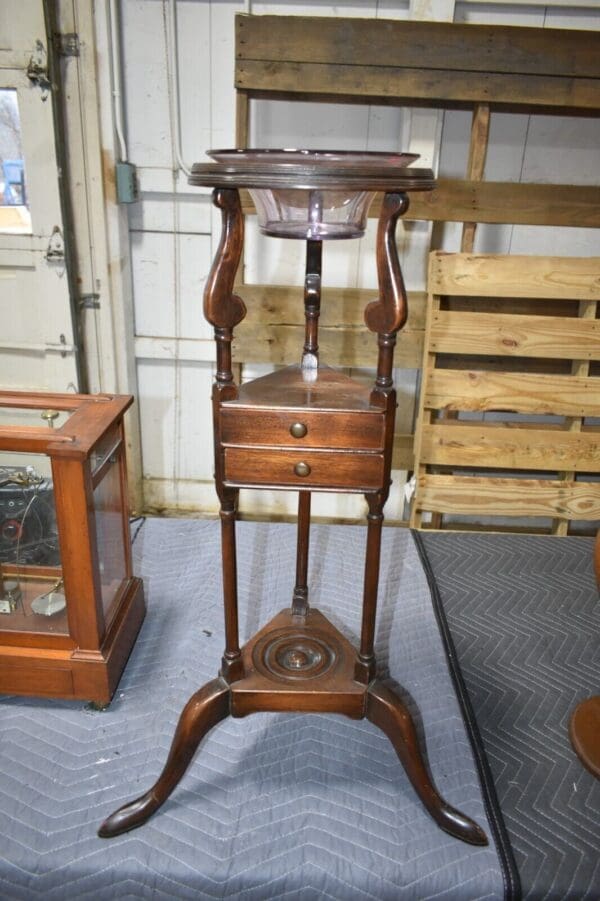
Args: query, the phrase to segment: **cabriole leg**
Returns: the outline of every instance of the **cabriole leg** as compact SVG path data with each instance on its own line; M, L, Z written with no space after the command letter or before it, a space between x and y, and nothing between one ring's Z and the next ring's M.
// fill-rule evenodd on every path
M369 688L367 694L367 718L384 732L390 740L418 796L432 817L443 830L455 837L473 845L487 845L488 841L484 832L475 822L446 803L437 791L429 775L420 750L416 731L412 718L405 704L395 693L381 682L375 681Z
M106 819L98 831L99 837L110 838L135 828L145 823L168 798L183 776L193 757L200 742L210 729L229 715L229 687L221 677L208 683L191 697L181 714L166 763L158 780L150 790L140 797L122 807Z
M292 614L300 616L306 616L308 609L308 564L310 523L311 493L307 491L299 491L298 512L296 582L293 595Z

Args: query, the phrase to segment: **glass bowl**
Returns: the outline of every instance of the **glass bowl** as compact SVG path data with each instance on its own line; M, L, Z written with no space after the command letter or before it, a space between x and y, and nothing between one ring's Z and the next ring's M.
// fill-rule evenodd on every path
M296 149L231 149L207 151L208 155L223 166L243 167L246 173L253 172L265 187L250 185L248 189L253 199L261 232L270 236L313 240L355 238L364 235L370 205L375 195L375 191L361 189L361 173L378 171L390 178L418 158L417 154L399 153L310 150ZM267 186L270 172L280 178L287 172L292 173L307 187ZM327 186L318 187L314 184L323 178L327 178Z

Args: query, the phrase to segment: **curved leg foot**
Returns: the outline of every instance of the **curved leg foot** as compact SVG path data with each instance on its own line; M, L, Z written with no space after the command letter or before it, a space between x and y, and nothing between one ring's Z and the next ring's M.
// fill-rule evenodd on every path
M105 820L98 832L99 837L110 838L137 827L145 823L170 795L184 774L193 757L200 742L209 730L229 715L229 687L223 679L217 678L204 686L191 697L181 714L166 763L155 785L145 794L120 808Z
M376 681L368 688L367 701L367 718L381 729L389 738L397 753L416 792L430 814L442 829L457 838L474 845L488 845L488 840L482 829L472 820L447 804L437 791L430 778L421 753L413 720L405 704L393 691L380 682Z

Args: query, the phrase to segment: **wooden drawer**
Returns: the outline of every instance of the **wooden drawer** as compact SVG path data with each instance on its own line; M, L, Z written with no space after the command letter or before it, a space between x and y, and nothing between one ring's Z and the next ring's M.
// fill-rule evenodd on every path
M384 469L384 454L368 453L349 453L321 451L310 449L295 451L238 447L226 447L224 453L224 482L246 486L264 486L306 488L322 488L361 491L377 489L382 485ZM305 475L298 475L295 468L300 463L309 466L310 472Z
M383 450L385 415L379 412L307 411L298 412L251 409L242 409L224 405L221 409L222 444L324 448L341 448L353 450ZM292 436L290 429L294 423L304 424L307 433L300 438Z

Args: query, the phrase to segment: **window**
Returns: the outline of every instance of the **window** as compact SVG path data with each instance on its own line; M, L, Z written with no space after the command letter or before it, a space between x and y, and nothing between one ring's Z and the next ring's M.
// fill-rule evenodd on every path
M22 145L19 110L16 90L9 88L0 89L0 232L19 233L31 233L31 220L28 205L24 155Z

